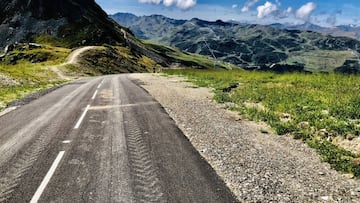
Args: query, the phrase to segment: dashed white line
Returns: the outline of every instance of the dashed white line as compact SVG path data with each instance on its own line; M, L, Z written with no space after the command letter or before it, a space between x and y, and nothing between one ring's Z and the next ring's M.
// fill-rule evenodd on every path
M99 89L103 83L104 82L104 78L97 87L97 89Z
M60 151L58 155L47 173L40 185L33 196L30 202L31 203L37 203L42 194L50 180L59 164L65 152L66 151Z
M91 99L94 100L95 99L98 92L98 90L96 90Z
M74 127L74 129L78 129L80 126L86 114L90 107L90 105L87 105L87 106L83 113Z
M64 155L65 151L60 151L43 180L33 196L30 202L31 203L37 203L46 187L54 173L55 173L56 169L58 166L61 160ZM87 106L76 124L74 127L74 129L78 129L80 126L90 107L90 105L87 105ZM98 92L99 87L100 88L104 81L104 78L97 87L97 89L93 95L91 99L93 100L95 99ZM66 140L62 141L63 144L67 144L71 142L71 140Z

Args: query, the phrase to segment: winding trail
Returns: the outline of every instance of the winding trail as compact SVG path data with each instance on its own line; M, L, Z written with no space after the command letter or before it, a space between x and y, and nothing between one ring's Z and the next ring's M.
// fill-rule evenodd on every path
M78 62L78 60L79 56L85 52L89 51L90 50L98 48L95 46L87 46L85 47L84 47L74 50L68 57L66 61L63 65L72 64L77 64Z
M65 66L71 64L78 64L78 60L80 55L90 50L98 48L95 46L87 46L75 50L70 54L64 63L57 66L53 66L49 68L58 75L58 77L64 80L70 80L72 79L64 74L64 73L59 67Z

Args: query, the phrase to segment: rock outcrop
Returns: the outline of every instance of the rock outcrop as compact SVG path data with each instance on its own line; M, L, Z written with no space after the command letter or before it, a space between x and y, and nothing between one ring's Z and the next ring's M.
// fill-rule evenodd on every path
M28 42L35 36L41 34L50 35L59 39L68 47L73 47L81 45L93 45L106 43L111 44L125 44L125 40L121 31L122 27L109 18L105 12L96 4L94 0L54 0L50 1L46 0L0 0L0 8L2 12L0 14L0 48L4 48L7 45L16 42Z

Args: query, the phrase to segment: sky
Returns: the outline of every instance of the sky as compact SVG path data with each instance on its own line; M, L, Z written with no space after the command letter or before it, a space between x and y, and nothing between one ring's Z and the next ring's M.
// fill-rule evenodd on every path
M360 0L266 0L95 0L108 14L113 14L119 12L125 12L132 13L139 16L157 14L164 15L171 18L180 19L185 19L198 18L206 20L214 21L219 19L225 21L232 20L245 23L267 24L276 23L301 24L308 22L319 25L329 27L337 25L345 25L352 24L360 26Z

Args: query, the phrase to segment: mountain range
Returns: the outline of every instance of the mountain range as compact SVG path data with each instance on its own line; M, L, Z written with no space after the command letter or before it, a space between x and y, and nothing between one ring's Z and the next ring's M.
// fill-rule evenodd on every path
M0 48L19 42L49 41L56 45L71 48L88 45L101 45L106 44L127 47L131 55L137 58L148 57L156 63L166 67L175 64L185 64L189 66L204 68L211 66L211 60L218 61L213 66L228 67L227 62L243 68L251 69L294 70L303 70L315 72L330 72L336 70L357 70L359 66L358 60L360 49L360 42L354 39L346 37L336 37L311 31L294 30L289 28L280 29L278 25L267 26L218 21L213 22L205 21L200 19L182 20L171 19L160 15L145 16L139 17L132 14L124 13L115 14L109 17L93 0L54 0L50 2L45 0L0 0L0 7L3 12L0 13ZM148 40L165 45L165 47L142 41ZM167 46L173 46L187 53L182 53L175 49ZM199 55L192 55L188 53L201 54ZM206 59L200 55L208 56Z
M134 36L130 30L120 25L110 18L94 0L54 0L50 1L44 0L0 0L0 7L1 11L0 16L0 49L4 50L4 54L0 53L0 62L8 61L8 58L14 64L26 56L20 56L15 50L15 53L8 53L15 49L27 46L22 43L35 43L68 48L75 48L83 46L94 45L102 46L102 48L92 50L91 58L86 59L91 62L91 67L99 66L100 62L108 62L115 66L121 66L123 72L129 72L151 70L156 66L168 67L175 66L189 66L199 68L208 68L213 62L206 57L184 53L176 49L153 44L145 43ZM110 67L110 64L103 63L101 65ZM229 67L221 65L222 68Z
M330 72L349 63L348 60L352 61L356 60L360 49L360 41L347 37L336 37L322 34L317 32L286 29L281 29L274 26L254 25L219 21L211 22L198 19L184 20L178 20L172 19L159 15L143 16L139 17L128 13L119 13L109 16L113 19L124 26L128 27L135 35L141 39L153 41L164 45L173 46L185 51L209 56L219 60L231 63L244 68L274 67L275 64L289 68L294 68L298 70L299 66L308 71L317 72Z
M311 31L318 32L327 35L335 36L340 37L348 37L360 40L360 27L351 24L349 25L343 25L328 27L324 27L307 22L307 23L297 25L287 24L279 24L281 23L270 24L269 26L276 28L292 30Z

